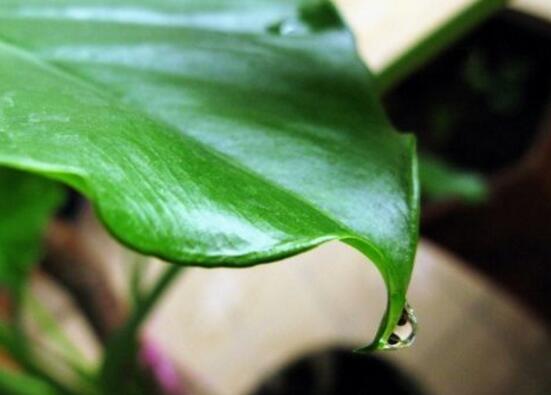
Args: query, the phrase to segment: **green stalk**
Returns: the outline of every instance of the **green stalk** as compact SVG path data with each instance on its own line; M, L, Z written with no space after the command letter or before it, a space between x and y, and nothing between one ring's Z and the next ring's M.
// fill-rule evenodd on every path
M108 343L100 375L101 383L106 391L112 390L115 391L121 387L121 383L128 375L134 369L139 346L138 337L138 333L141 326L145 321L164 293L182 271L183 267L171 263L168 268L161 276L150 292L144 297L136 307L132 315L123 327Z
M382 95L398 83L432 58L452 43L470 31L476 26L501 9L508 3L508 0L478 0L457 14L423 38L417 43L406 51L375 76L378 90Z
M135 255L132 264L130 275L130 297L132 301L133 307L135 308L139 305L141 301L143 296L142 291L144 272L147 264L147 258L141 255Z

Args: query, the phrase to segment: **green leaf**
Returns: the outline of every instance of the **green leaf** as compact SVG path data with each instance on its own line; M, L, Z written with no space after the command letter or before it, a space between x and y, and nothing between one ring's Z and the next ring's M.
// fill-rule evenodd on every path
M418 237L418 198L414 138L394 132L374 94L373 81L357 55L351 35L324 12L322 22L311 9L299 9L298 1L254 0L242 1L100 0L3 0L0 11L0 164L36 172L67 183L89 197L101 219L114 236L132 248L174 262L211 267L241 267L276 260L314 247L329 240L341 240L363 251L377 265L388 288L389 307L374 345L382 348L402 314Z
M14 373L4 370L0 370L0 393L12 395L60 395L59 392L45 382L38 379L32 376L20 373Z
M62 195L59 185L41 177L17 171L0 168L0 286L6 287L17 293L20 291L33 264L37 261L40 250L40 245L43 231L49 218L61 202Z
M487 198L489 193L488 186L484 178L480 175L476 173L457 169L450 165L434 157L427 155L421 155L419 162L419 174L424 197L425 196L432 200L458 199L468 203L479 203L483 201Z

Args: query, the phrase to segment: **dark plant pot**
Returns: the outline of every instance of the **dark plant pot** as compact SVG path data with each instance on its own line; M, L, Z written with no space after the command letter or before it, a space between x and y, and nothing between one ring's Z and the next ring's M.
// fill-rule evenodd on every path
M419 395L426 394L412 378L388 362L376 356L359 354L339 349L333 349L307 355L295 361L270 377L252 394L255 395L361 395L370 394Z

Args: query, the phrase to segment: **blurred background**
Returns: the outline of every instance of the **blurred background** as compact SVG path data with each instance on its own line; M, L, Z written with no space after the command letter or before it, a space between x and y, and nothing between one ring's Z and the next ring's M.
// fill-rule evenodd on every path
M384 104L393 123L401 130L415 132L418 138L423 195L422 238L409 297L421 324L416 344L408 350L364 356L351 353L354 348L366 344L374 334L385 307L385 289L376 270L355 251L338 243L331 243L279 265L262 266L240 271L189 269L169 293L143 334L151 345L174 360L191 388L203 394L359 394L376 393L403 394L551 394L551 269L551 0L524 0L493 16L385 92ZM357 34L359 51L375 73L389 64L404 49L417 42L470 1L462 0L435 1L341 0L342 10ZM69 298L44 276L37 274L33 280L34 294L48 302L59 320L91 361L99 359L99 347ZM90 249L100 252L114 290L126 296L128 266L144 259L124 250L109 238L89 212L82 234ZM151 261L147 270L154 273L163 263Z

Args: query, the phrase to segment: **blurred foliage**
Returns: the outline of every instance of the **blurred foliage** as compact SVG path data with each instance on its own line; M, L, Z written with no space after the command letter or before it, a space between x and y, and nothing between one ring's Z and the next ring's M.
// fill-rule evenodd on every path
M63 195L61 187L52 181L39 176L5 168L0 168L0 285L8 288L15 293L19 293L31 268L39 258L41 241L44 229L51 216L63 201Z
M419 158L419 173L423 195L423 198L431 201L451 199L457 199L469 203L479 203L483 201L487 198L489 193L486 179L480 174L459 169L433 156L422 154Z
M18 372L11 372L4 369L0 369L0 393L6 395L64 395L45 382L33 376Z
M402 83L385 97L385 103L391 119L400 129L416 131L421 152L430 153L459 169L471 169L489 176L515 165L532 145L540 126L551 92L551 58L548 51L551 46L551 36L527 24L525 19L516 14L501 13L470 33L461 41L446 49L443 55L435 59Z

